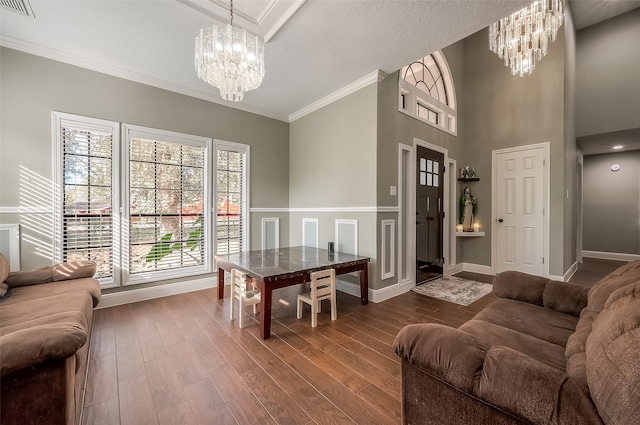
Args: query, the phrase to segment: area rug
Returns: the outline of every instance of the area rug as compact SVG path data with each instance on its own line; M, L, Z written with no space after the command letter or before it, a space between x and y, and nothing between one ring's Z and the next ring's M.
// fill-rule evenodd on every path
M457 304L467 306L488 294L492 291L492 285L487 283L483 283L469 280L452 276L444 276L424 283L412 288L414 292Z

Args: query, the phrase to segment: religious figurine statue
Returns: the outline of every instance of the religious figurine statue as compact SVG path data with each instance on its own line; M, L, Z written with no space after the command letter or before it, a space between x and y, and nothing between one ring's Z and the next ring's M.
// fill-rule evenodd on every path
M475 196L471 194L469 187L465 187L462 195L460 201L460 205L459 209L460 213L460 223L462 224L463 232L474 232L474 216L477 210L477 202Z

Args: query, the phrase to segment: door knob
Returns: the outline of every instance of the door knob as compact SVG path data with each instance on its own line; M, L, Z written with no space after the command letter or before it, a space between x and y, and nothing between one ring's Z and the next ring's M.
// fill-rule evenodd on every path
M499 218L497 221L501 223L504 221L502 218Z

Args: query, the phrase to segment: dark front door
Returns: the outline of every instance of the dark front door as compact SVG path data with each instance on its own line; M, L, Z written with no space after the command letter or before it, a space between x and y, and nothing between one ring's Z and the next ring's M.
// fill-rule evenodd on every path
M442 275L444 259L443 254L443 194L444 154L418 146L417 151L416 178L416 284Z

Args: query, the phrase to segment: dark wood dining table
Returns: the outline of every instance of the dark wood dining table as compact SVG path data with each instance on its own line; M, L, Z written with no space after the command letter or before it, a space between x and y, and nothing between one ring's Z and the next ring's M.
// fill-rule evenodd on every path
M261 294L260 313L260 330L262 339L270 338L271 324L272 294L273 290L309 281L309 274L316 271L333 268L337 275L359 271L359 277L361 304L368 304L368 265L370 258L357 255L339 252L331 253L327 250L313 247L301 246L283 248L249 251L225 255L215 255L218 271L218 299L224 299L225 271L230 273L232 269L238 269L244 272L259 289Z

